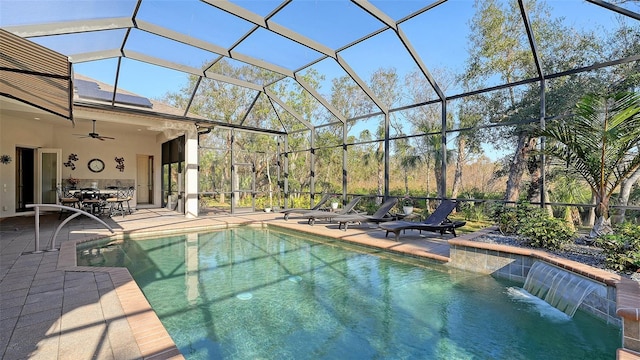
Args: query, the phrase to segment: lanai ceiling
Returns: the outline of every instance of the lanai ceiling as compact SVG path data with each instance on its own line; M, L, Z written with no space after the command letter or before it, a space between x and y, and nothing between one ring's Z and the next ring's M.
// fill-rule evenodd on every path
M87 89L93 86L83 81L94 79L100 88L95 94L106 93L100 106L132 105L119 103L120 92L158 100L183 88L189 101L171 104L181 109L181 119L198 119L190 113L193 100L207 83L249 93L248 101L236 105L241 111L224 119L213 115L210 121L253 127L249 114L256 101L267 101L278 117L285 116L296 119L304 129L367 115L344 113L332 105L331 82L342 77L361 90L375 112L384 113L415 104L442 101L479 88L464 88L459 81L449 81L444 77L461 74L469 57L468 38L475 9L473 0L425 1L405 0L326 0L244 1L208 0L198 1L136 0L98 1L0 0L0 28L67 56L71 61L76 79ZM554 17L562 18L565 26L602 32L622 18L637 27L640 6L637 1L619 1L614 4L599 0L548 0ZM372 73L380 69L394 69L403 77L413 70L430 88L421 100L406 96L392 105L385 104L369 83ZM297 113L282 96L282 90L308 94L323 111L310 117ZM531 64L544 57L548 49L532 47ZM306 75L314 72L324 77L317 87L306 81ZM138 110L163 113L162 109L150 107L142 100ZM522 27L514 32L514 36L529 37L524 20ZM489 79L481 88L502 86L498 79ZM288 132L294 130L283 124L266 130ZM94 100L76 98L76 103L91 104ZM546 65L543 60L539 70L546 76ZM531 80L515 77L512 82ZM595 64L574 64L578 68ZM600 59L605 62L619 59Z

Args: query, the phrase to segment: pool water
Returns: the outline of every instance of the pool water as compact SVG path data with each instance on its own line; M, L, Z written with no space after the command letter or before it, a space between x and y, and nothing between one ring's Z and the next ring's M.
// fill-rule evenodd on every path
M187 359L589 359L613 359L621 340L620 330L580 311L572 318L527 299L518 289L520 285L411 258L396 257L370 249L352 247L330 240L309 239L279 230L245 227L222 231L145 240L126 240L120 244L90 249L85 246L78 248L78 265L126 266L129 270L181 351Z

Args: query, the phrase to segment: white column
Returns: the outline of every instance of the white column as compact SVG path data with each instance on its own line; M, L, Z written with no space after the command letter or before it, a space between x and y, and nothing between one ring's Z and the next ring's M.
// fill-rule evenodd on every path
M183 202L185 207L185 216L188 218L193 218L198 216L198 211L199 207L198 200L198 148L197 129L194 127L185 133L185 167L183 171L185 172L185 189Z

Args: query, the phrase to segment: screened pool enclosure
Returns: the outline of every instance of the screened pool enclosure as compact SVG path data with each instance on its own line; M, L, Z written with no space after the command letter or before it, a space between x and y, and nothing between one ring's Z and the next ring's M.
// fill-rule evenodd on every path
M73 112L117 111L157 119L156 129L170 138L186 137L174 160L162 159L162 205L174 199L197 199L197 213L201 215L218 210L263 209L307 206L327 191L346 201L351 195L370 195L372 203L387 196L411 197L420 207L427 207L430 199L451 198L463 201L468 212L482 212L488 203L526 201L570 209L586 223L594 200L588 184L566 163L542 154L549 142L535 131L574 117L577 102L589 93L637 92L640 79L640 2L591 0L337 1L225 1L221 0L181 1L126 0L112 1L31 1L5 0L0 3L0 28L70 58L74 87L80 78L95 80L105 91L93 97L73 97ZM626 216L637 217L640 203L639 170L624 180L611 200L614 208L627 210ZM125 94L153 100L153 104L124 99ZM29 70L2 67L2 74ZM637 146L624 156L637 157Z

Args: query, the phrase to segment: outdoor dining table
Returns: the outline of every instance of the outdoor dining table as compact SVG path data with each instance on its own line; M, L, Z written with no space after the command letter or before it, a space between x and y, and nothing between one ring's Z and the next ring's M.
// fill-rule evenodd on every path
M94 215L100 215L104 206L106 205L105 201L109 196L118 194L118 189L104 189L85 188L81 189L72 189L68 191L71 195L78 197L83 207L87 210ZM96 194L98 197L83 198L82 193L84 192L90 194Z

